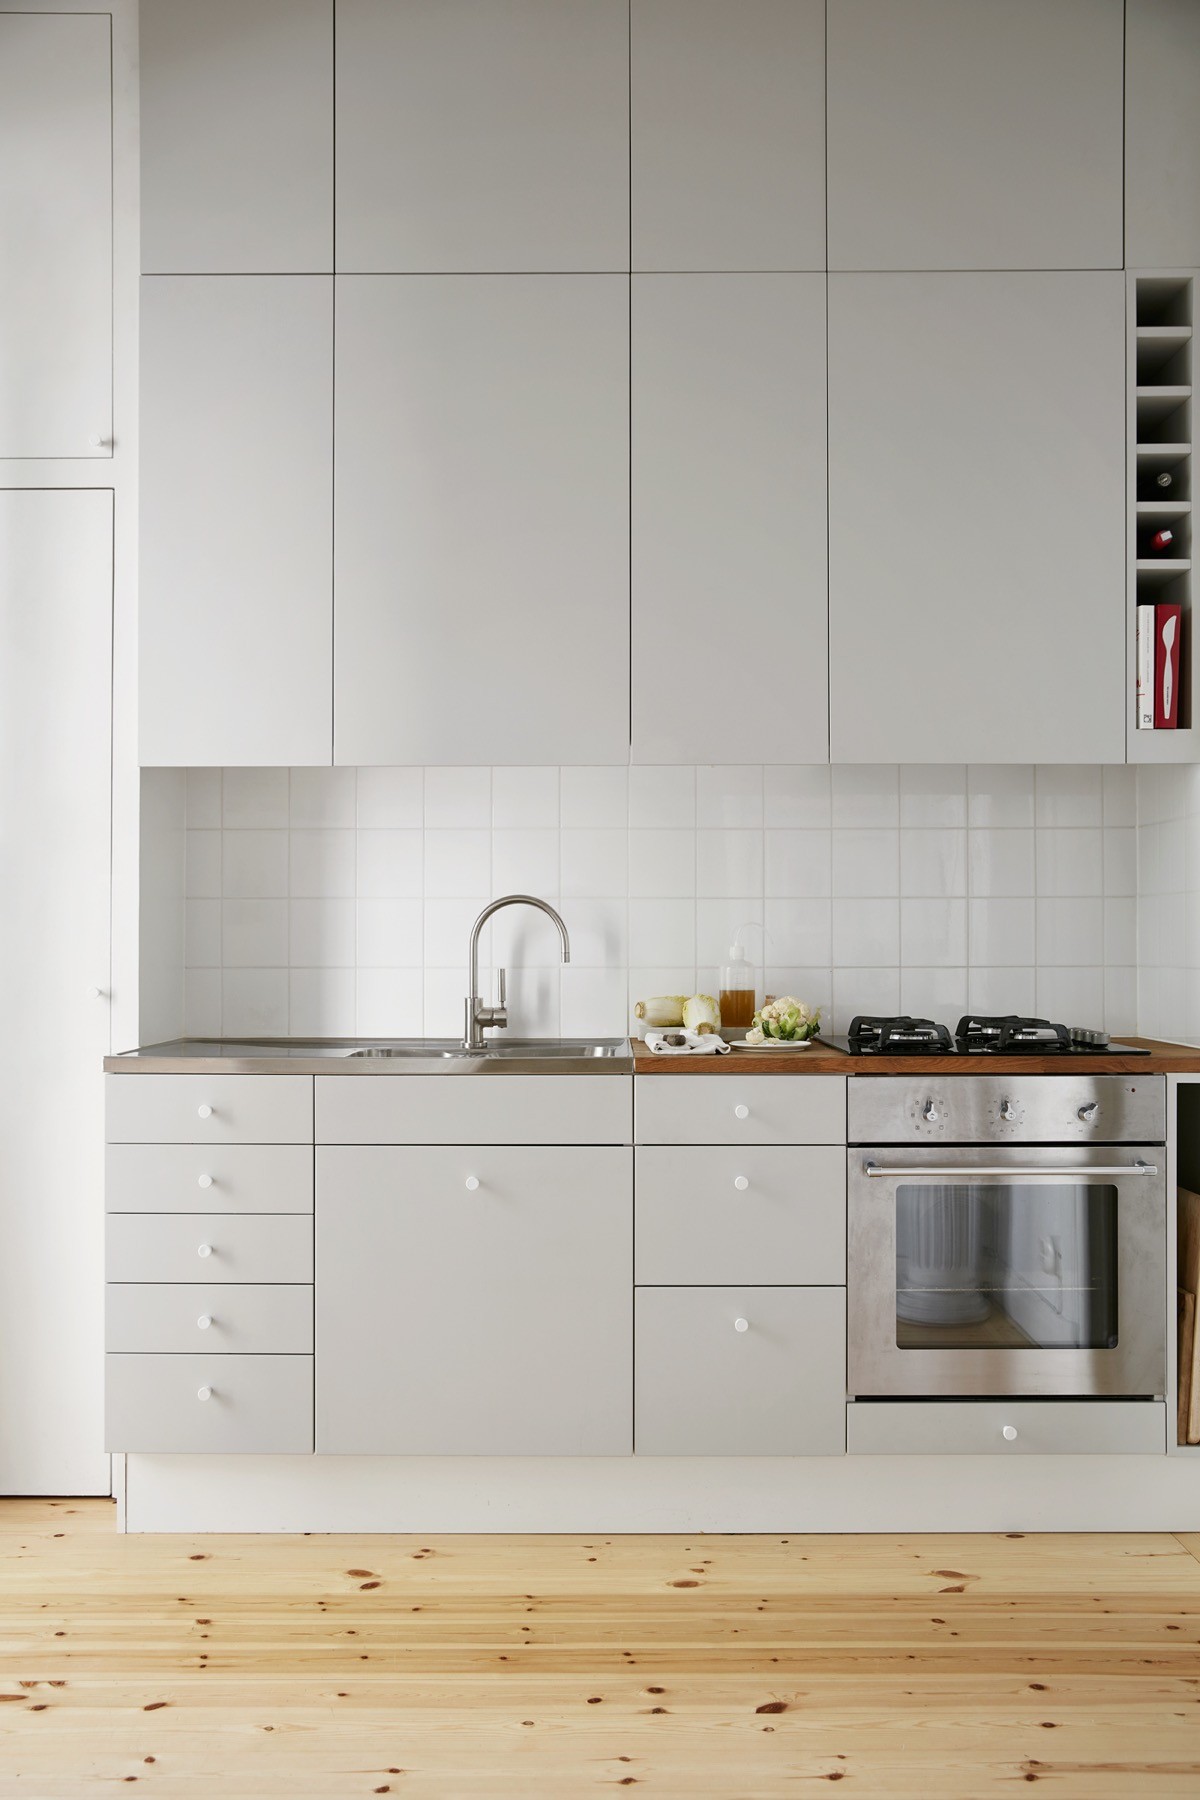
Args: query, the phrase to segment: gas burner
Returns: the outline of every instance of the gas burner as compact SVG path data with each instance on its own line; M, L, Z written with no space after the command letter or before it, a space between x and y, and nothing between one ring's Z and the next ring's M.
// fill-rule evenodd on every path
M855 1054L873 1053L926 1055L931 1054L953 1054L955 1046L946 1027L934 1021L903 1016L858 1016L853 1019L848 1036L848 1048Z
M1001 1054L1070 1052L1073 1046L1073 1034L1060 1024L1019 1015L987 1016L966 1015L959 1021L955 1035L960 1050Z

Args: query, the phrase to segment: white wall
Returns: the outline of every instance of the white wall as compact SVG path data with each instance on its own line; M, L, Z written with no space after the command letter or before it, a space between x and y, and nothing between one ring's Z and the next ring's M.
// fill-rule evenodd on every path
M1116 767L777 767L194 770L187 775L186 1026L190 1034L452 1035L460 1032L469 924L491 896L526 889L559 904L572 935L573 964L559 972L554 930L527 908L508 913L484 959L508 964L513 1031L622 1034L634 1000L649 993L716 989L717 967L737 923L758 919L770 932L759 984L821 1005L837 1031L859 1010L917 1011L954 1023L965 1009L1019 1010L1128 1033L1136 1024L1136 831L1134 771Z
M1200 1044L1200 766L1147 766L1138 769L1138 1003L1140 1028L1145 1035Z

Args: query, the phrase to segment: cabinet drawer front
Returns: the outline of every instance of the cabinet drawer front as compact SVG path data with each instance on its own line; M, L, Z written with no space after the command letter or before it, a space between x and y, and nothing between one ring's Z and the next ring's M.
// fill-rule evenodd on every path
M639 1288L635 1308L635 1451L644 1456L822 1456L842 1454L845 1448L845 1292L840 1288Z
M662 1147L640 1147L635 1153L635 1279L640 1286L746 1284L845 1285L845 1244L846 1160L843 1150L833 1147Z
M143 1284L110 1284L106 1291L106 1349L111 1352L158 1353L311 1355L313 1348L313 1288L303 1285Z
M652 1144L793 1144L844 1145L846 1141L846 1078L835 1076L739 1076L733 1072L719 1076L647 1075L635 1079L636 1142Z
M208 1212L284 1213L312 1213L313 1155L309 1145L114 1144L108 1147L106 1157L106 1211L111 1212L191 1212L201 1205Z
M121 1283L192 1283L204 1278L217 1283L306 1284L313 1280L313 1224L310 1216L189 1214L113 1214L106 1221L106 1281Z
M413 1076L316 1077L316 1136L321 1144L627 1144L631 1138L631 1076Z
M985 1401L852 1402L847 1408L847 1448L852 1453L895 1455L986 1455L1166 1453L1166 1414L1164 1405L1148 1401ZM1016 1436L1005 1438L1006 1427Z
M226 1076L111 1074L106 1078L108 1143L274 1144L312 1142L312 1078L299 1076Z
M313 1359L308 1356L147 1355L111 1353L106 1356L106 1448L111 1451L189 1453L308 1454L313 1450Z

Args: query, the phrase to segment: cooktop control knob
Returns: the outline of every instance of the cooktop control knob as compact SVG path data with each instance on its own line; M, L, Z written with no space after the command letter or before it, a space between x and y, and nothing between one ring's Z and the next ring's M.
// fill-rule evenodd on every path
M1098 1102L1092 1101L1080 1106L1077 1111L1077 1117L1081 1122L1089 1123L1094 1120L1098 1111Z
M1015 1107L1009 1098L1003 1097L999 1104L999 1119L1005 1122L1012 1122L1016 1120L1017 1114Z
M937 1122L940 1117L940 1115L934 1100L929 1098L925 1104L922 1112L922 1116L925 1121L929 1123Z

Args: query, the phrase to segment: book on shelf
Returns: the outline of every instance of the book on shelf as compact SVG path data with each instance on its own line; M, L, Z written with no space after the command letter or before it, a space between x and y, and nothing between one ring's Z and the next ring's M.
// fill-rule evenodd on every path
M1173 730L1179 727L1182 607L1179 602L1142 602L1137 605L1136 673L1137 729Z

